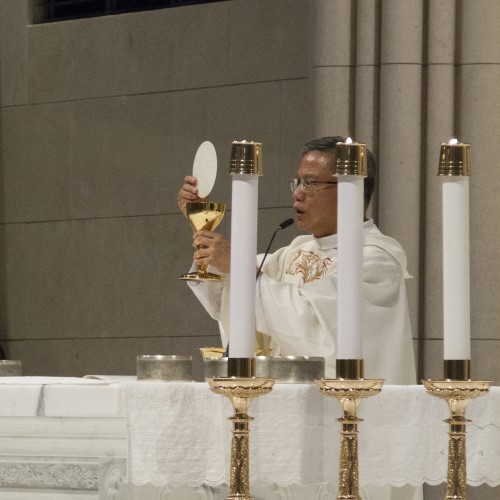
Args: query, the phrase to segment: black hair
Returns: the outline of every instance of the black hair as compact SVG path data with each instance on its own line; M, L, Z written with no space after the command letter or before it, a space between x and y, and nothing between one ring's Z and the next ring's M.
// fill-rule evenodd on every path
M327 136L307 142L302 149L302 156L305 156L309 152L315 150L330 153L335 153L336 144L340 142L345 142L346 138L339 136ZM367 175L364 179L364 196L366 207L370 201L375 188L376 171L377 167L375 158L373 154L370 150L366 149L367 159Z

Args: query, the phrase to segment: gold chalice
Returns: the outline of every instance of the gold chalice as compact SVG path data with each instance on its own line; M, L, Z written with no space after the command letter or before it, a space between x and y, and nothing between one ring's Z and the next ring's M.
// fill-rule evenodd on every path
M225 204L212 202L188 202L186 205L186 213L193 231L206 230L212 231L217 227L223 218L225 211ZM200 265L198 271L181 275L178 279L190 281L222 281L223 277L217 274L208 272L207 266ZM202 248L200 245L198 248Z

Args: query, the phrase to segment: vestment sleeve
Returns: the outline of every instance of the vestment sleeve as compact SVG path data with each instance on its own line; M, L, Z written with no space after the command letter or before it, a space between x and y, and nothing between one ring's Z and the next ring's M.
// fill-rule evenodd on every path
M337 283L336 275L328 275L314 282L298 287L292 284L278 281L266 274L262 274L257 283L256 304L256 320L257 330L272 337L284 353L305 356L321 356L332 357L335 353L337 315L336 311Z
M256 317L258 330L272 337L285 353L306 356L324 356L334 360L337 332L337 273L334 267L324 277L300 286L282 280L282 276L276 275L279 279L272 277L275 270L284 268L283 262L275 261L276 269L268 268L270 274L263 274L258 280L256 298ZM400 309L401 293L401 285L403 281L403 269L386 251L375 246L365 246L363 261L363 338L373 335L380 340L388 333L383 327L390 328L395 310ZM372 344L376 339L365 342L365 351L372 349ZM378 334L378 330L382 330L380 338Z
M204 282L188 281L187 283L194 294L212 318L216 320L220 320L220 314L221 304L224 282ZM211 269L211 266L209 266L208 272L220 272L217 270ZM190 272L196 271L197 267L195 265L191 268Z
M404 271L398 262L389 254L381 248L374 246L365 246L363 250L363 296L365 301L372 306L380 308L390 308L395 306L399 299L400 286L404 283ZM373 312L370 309L369 313Z

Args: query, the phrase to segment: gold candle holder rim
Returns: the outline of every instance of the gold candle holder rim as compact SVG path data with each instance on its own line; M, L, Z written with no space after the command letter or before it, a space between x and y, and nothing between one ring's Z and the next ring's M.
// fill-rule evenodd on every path
M263 377L241 377L233 376L231 377L211 377L207 379L207 383L211 386L217 386L223 388L243 389L254 388L267 389L273 387L275 380L271 378Z
M482 380L475 380L471 379L471 359L445 359L443 365L444 376L443 379L422 379L421 381L427 392L434 396L445 398L454 397L461 399L468 398L472 399L480 396L488 391L492 381Z
M375 394L381 391L384 385L385 381L384 379L319 379L314 382L323 392L336 391L342 394L343 397L350 394L353 394L360 398L365 398Z
M362 176L367 177L367 161L366 144L353 141L351 142L337 142L335 149L335 157L333 169L333 175L341 176L348 175Z
M438 177L470 177L471 173L471 149L470 144L458 142L441 143L438 171Z
M422 379L422 383L426 389L449 390L455 389L460 390L464 390L469 389L480 392L487 392L491 385L491 381L479 380L452 380L448 379L442 380L426 379Z
M244 140L240 141L234 141L232 142L229 172L232 175L241 175L245 174L250 175L263 175L262 154L262 143L251 141Z

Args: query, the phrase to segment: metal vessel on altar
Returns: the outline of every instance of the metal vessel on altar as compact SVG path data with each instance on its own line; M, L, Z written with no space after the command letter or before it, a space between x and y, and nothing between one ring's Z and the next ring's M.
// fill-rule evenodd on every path
M324 378L325 368L325 357L277 356L255 356L255 376L259 377L275 379L276 383L293 383L300 384L313 383L316 379ZM208 357L204 359L205 371L205 378L222 377L228 377L228 357Z
M22 362L19 360L0 360L0 377L22 376Z
M144 380L177 381L192 381L192 356L166 355L141 355L137 357L137 380Z

